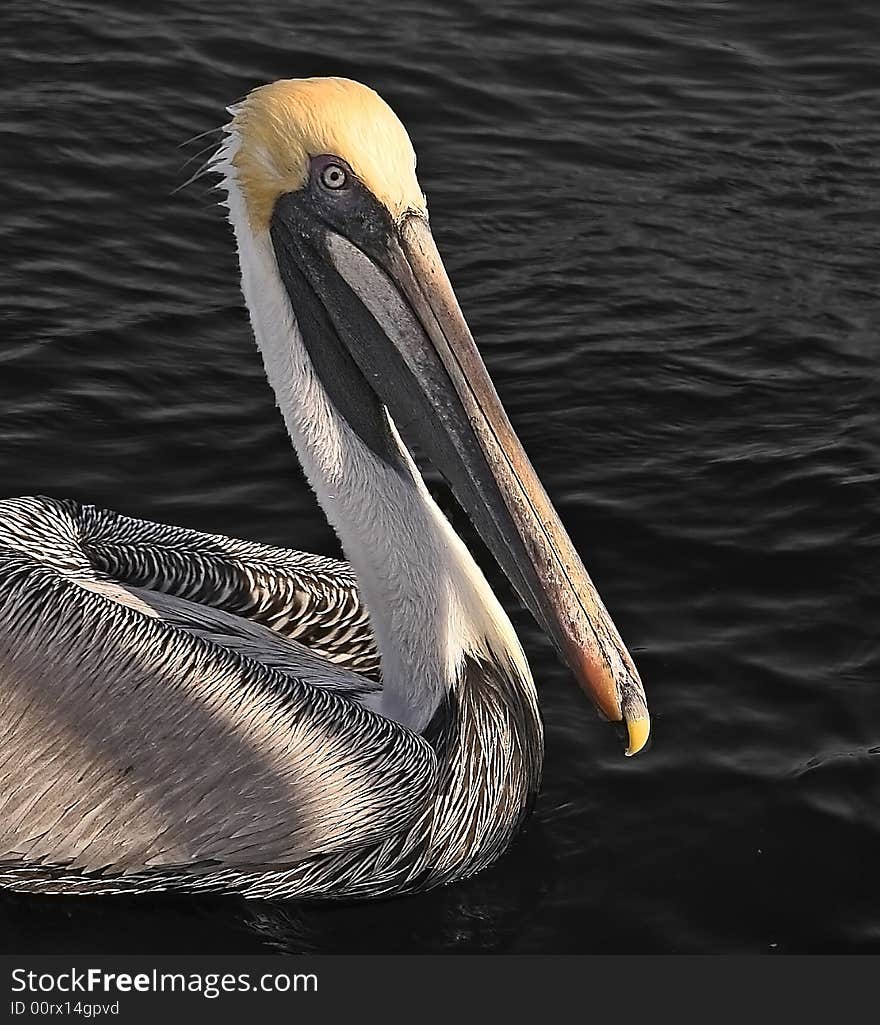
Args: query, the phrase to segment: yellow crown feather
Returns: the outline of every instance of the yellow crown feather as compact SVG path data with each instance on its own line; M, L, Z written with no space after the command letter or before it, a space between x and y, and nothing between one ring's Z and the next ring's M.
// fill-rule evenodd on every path
M396 219L409 209L424 210L425 202L415 174L416 157L406 130L386 102L375 91L354 81L338 78L283 80L255 89L234 110L230 128L240 139L233 161L253 231L267 230L278 196L302 188L308 177L309 159L325 153L343 158L370 191Z

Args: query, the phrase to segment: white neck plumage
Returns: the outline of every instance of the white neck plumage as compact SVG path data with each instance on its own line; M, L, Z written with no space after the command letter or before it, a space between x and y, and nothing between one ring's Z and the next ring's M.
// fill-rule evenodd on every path
M368 609L382 660L383 690L379 711L417 731L424 728L462 669L465 654L507 656L527 681L531 677L522 651L509 620L468 551L436 505L401 440L393 433L400 447L404 473L385 464L360 440L332 405L310 361L278 269L268 232L252 231L231 161L237 143L233 134L216 166L224 174L229 216L237 240L244 296L268 377L303 469L355 572Z

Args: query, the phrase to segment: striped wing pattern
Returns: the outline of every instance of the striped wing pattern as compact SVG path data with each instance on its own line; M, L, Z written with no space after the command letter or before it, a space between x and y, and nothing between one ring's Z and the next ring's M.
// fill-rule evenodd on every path
M424 815L436 785L437 757L424 739L361 706L377 685L352 672L364 665L375 676L378 660L350 569L336 561L153 524L51 498L0 501L0 884L13 885L31 878L99 881L137 876L144 888L169 885L175 877L233 880L241 874L280 869L383 847ZM123 585L130 600L116 601L112 590Z
M110 579L133 586L170 594L259 623L304 645L334 663L375 679L379 678L379 657L369 626L368 613L359 596L354 575L347 563L324 557L132 518L118 513L71 501L45 498L25 498L0 501L0 544L17 549L63 574L80 579Z

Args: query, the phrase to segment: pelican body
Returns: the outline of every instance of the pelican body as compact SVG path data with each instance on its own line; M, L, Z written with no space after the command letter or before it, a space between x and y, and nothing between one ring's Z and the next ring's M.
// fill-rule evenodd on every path
M255 90L235 108L211 167L219 176L240 259L242 290L270 384L304 471L349 563L141 521L71 501L31 498L0 501L0 885L26 891L87 893L178 889L240 892L249 897L368 898L422 890L478 872L504 852L526 816L540 783L544 737L533 678L511 623L467 549L430 496L406 445L415 443L445 478L512 584L603 716L627 724L630 754L644 746L650 722L639 674L505 415L454 295L433 241L408 135L387 104L366 87L344 79L284 80Z

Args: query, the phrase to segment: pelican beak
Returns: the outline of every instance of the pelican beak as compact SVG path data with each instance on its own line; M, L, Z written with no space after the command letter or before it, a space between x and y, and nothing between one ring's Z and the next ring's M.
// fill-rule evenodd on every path
M280 272L299 312L305 302L314 311L303 334L333 401L366 442L383 457L381 434L375 417L353 394L353 373L362 375L358 394L373 392L378 408L386 406L405 440L415 442L445 478L508 578L602 715L612 721L625 721L628 733L627 756L637 753L648 740L650 722L643 688L636 668L507 417L461 311L424 215L412 212L395 221L367 192L346 215L308 212L303 200L279 201L270 231ZM323 337L312 337L318 324Z

